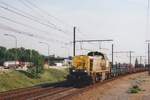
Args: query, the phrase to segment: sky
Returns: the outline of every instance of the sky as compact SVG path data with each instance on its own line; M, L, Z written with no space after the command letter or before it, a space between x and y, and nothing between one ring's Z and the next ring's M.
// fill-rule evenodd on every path
M34 49L45 55L49 54L47 50L47 45L38 43L40 42L44 42L49 44L50 48L50 54L54 54L58 56L67 56L72 55L72 46L70 43L73 37L73 26L76 26L76 30L77 40L85 39L113 39L114 47L114 51L130 51L128 50L134 51L133 56L146 56L146 45L145 40L150 39L150 34L147 30L147 0L0 0L0 46L4 46L8 48L12 48L15 47L15 42L13 38L4 36L3 34L11 34L16 36L18 43L18 47L23 47L27 48ZM85 54L89 51L95 50L99 50L99 43L86 43L82 44L77 42L77 47L76 49L77 55L81 54ZM105 52L110 58L111 50L111 42L106 42L101 44L101 48L107 48L100 51ZM129 60L128 54L118 54L114 56L116 61L128 62ZM21 12L21 16L11 11L17 9L17 12ZM58 31L59 28L62 31ZM11 22L13 21L18 23Z

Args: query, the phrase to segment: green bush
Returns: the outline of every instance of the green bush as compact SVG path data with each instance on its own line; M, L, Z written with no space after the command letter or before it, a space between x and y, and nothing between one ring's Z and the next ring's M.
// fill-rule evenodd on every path
M141 92L141 90L138 85L133 85L135 86L131 86L133 87L129 89L129 93L138 93L140 90Z
M138 93L140 91L136 90L138 89L132 88L130 89L130 93Z

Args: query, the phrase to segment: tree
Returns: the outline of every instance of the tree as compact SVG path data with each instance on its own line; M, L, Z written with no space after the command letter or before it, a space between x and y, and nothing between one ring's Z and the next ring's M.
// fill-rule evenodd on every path
M138 59L136 57L135 63L135 67L138 67L139 63L138 65Z
M3 65L3 62L7 59L5 57L7 49L4 47L0 46L0 65Z
M11 48L13 49L8 49L6 53L6 59L7 61L12 60L17 60L17 49L15 48Z
M30 62L31 60L31 50L30 49L26 49L21 47L22 48L17 49L17 58L19 61L23 61Z
M5 47L0 47L0 64L2 65L4 61L8 61L12 60L12 61L16 60L26 62L32 62L36 70L36 73L42 72L40 71L43 69L44 61L44 56L43 56L36 51L34 50L28 49L22 48L24 47L18 48L12 48L7 50Z

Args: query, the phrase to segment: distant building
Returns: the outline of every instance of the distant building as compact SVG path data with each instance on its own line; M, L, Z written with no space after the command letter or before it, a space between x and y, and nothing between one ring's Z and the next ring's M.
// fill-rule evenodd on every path
M15 68L19 65L19 61L5 61L3 65L5 69L6 68Z
M65 58L61 57L50 57L49 60L49 65L52 66L56 66L56 63L63 63Z
M64 59L63 65L66 66L67 66L71 65L72 61L71 59Z
M20 67L21 68L27 67L26 68L33 66L33 63L32 62L28 62L16 61L5 61L3 64L4 68L11 68L15 69Z
M63 63L55 63L57 67L59 67L63 66Z
M67 66L71 64L71 57L66 58L57 56L58 57L53 56L49 56L49 58L46 57L45 60L44 68L46 68L47 70L48 66Z

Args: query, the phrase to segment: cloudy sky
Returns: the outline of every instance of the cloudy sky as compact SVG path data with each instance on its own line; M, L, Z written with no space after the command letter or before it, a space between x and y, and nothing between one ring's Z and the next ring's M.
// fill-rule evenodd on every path
M130 50L135 51L134 56L146 55L146 47L145 40L150 39L150 33L146 32L147 14L147 0L0 0L0 45L8 48L12 48L16 45L13 38L4 36L3 34L11 34L16 36L18 41L18 47L22 47L36 49L41 53L47 55L47 46L44 44L39 44L40 41L50 44L50 54L55 54L59 56L65 56L72 55L72 46L69 44L65 44L72 41L72 36L73 26L77 27L76 35L77 33L77 40L86 39L114 39L115 51L128 51ZM84 54L88 52L88 50L99 50L99 43L87 43L81 44L77 43L77 54ZM101 50L109 55L111 52L111 43L106 42L101 44L101 48L108 48ZM116 60L124 61L128 62L128 54L120 54L114 56Z

